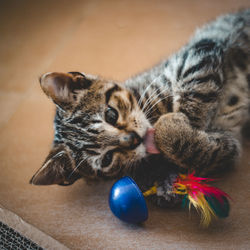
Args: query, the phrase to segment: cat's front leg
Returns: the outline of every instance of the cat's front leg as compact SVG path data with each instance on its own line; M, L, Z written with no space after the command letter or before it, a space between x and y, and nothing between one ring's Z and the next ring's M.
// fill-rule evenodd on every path
M180 145L183 145L190 141L195 132L191 127L188 118L182 113L169 113L160 117L154 126L155 128L155 136L154 134L155 143L160 152L169 159L175 162L178 166L185 167L187 166L183 165L179 156L179 149Z
M160 152L167 158L171 160L181 168L191 171L195 170L196 174L201 175L206 175L218 172L230 167L234 164L240 153L240 145L238 141L230 132L222 131L217 131L205 132L192 127L189 122L189 119L182 113L169 113L159 118L155 125L155 143Z

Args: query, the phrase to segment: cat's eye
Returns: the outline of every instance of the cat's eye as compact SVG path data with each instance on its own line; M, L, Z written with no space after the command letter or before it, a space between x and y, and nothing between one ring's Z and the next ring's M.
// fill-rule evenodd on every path
M105 113L105 118L106 122L112 125L115 125L118 119L118 114L117 110L116 110L113 108L109 106L108 107Z
M113 157L113 151L108 151L104 156L102 162L102 166L101 164L102 168L106 167L111 164Z

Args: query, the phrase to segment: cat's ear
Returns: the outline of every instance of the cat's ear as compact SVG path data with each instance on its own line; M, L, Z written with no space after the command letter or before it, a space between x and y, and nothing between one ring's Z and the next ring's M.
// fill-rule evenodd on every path
M50 152L44 163L41 168L37 171L30 181L30 184L39 185L49 185L54 184L65 185L69 185L73 184L76 180L80 178L80 175L73 171L73 162L71 157L64 146L62 145L58 145L60 146L55 146Z
M75 100L79 91L80 90L84 89L88 89L92 84L94 79L90 79L81 73L77 72L62 73L54 72L52 73L47 73L41 76L40 79L40 83L43 90L46 94L49 97L58 105L63 109L66 109L71 107Z

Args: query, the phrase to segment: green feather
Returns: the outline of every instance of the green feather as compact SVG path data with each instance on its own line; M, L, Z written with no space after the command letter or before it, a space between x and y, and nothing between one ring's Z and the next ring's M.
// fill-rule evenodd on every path
M187 193L186 195L184 195L182 202L182 203L181 207L184 208L188 206L189 205L189 201Z
M210 206L213 210L216 215L220 218L225 218L229 216L230 206L228 199L226 197L222 197L223 201L219 201L219 200L212 196L206 196L205 194L205 198Z

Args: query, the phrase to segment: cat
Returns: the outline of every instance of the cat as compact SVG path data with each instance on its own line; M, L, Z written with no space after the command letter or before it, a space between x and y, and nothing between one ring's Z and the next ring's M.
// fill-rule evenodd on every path
M192 39L182 48L178 52L149 70L129 79L122 84L79 72L59 73L55 72L44 74L40 79L41 87L45 93L56 105L56 111L54 123L55 131L53 146L43 165L32 178L30 183L38 185L47 185L51 184L70 185L80 178L93 179L109 179L116 178L129 173L136 176L141 186L150 185L156 180L161 180L163 189L168 186L166 179L171 171L195 171L198 176L206 176L226 171L235 165L241 154L241 129L248 119L249 115L250 71L250 9L219 17L214 21L197 30ZM147 143L148 131L154 130L154 142L160 154L150 154L153 144Z

